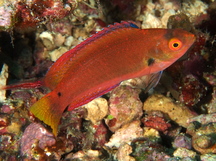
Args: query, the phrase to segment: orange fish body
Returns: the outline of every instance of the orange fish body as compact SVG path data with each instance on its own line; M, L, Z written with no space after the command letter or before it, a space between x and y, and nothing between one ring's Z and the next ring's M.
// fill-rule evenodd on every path
M122 81L128 79L142 76L161 71L168 67L183 55L188 50L195 40L194 35L181 29L139 29L136 25L131 22L122 22L110 26L94 35L60 57L53 65L48 72L43 80L43 84L51 89L52 91L43 97L30 108L30 111L37 117L45 123L51 126L55 135L57 135L58 125L63 112L67 108L71 110L82 105L87 103L93 99L106 93L116 86Z

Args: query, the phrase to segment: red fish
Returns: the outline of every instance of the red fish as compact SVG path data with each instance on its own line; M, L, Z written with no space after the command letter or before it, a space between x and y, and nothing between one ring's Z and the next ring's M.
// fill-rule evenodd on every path
M124 80L159 72L170 66L188 50L195 41L195 35L181 29L139 29L133 22L123 22L121 23L117 23L106 28L92 36L61 56L51 67L44 78L34 86L38 86L42 85L50 88L52 91L43 97L29 108L34 115L52 128L54 135L57 135L59 122L63 112L65 109L72 110L82 105L87 103L97 97L106 93L115 87Z

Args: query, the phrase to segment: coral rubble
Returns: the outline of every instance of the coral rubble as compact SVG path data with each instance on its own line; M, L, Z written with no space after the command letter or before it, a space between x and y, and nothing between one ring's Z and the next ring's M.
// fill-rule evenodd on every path
M95 99L83 106L70 111L64 112L59 125L59 132L57 138L52 134L49 127L38 120L29 111L29 107L51 90L42 87L34 89L28 89L0 90L0 159L13 161L26 160L79 160L132 161L155 160L166 161L189 160L193 161L198 160L216 160L216 61L216 2L212 0L179 1L175 0L63 0L7 0L1 0L0 6L0 89L7 84L15 84L19 82L29 82L42 78L50 67L61 55L104 27L115 22L132 20L141 28L167 28L172 29L181 28L193 33L196 37L196 41L191 49L179 60L164 71L162 75L150 75L124 81L117 87L103 96ZM157 86L151 84L158 76L162 76ZM155 87L147 93L149 87Z

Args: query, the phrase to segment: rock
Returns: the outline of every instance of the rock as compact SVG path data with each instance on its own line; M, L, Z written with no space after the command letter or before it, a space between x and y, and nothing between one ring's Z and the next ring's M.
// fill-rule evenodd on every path
M135 157L134 159L131 155L130 157L130 153L132 153L132 148L129 144L125 143L126 144L122 144L119 148L117 153L117 157L118 161L135 161Z
M216 113L211 113L213 114L202 114L198 116L191 118L188 120L188 123L191 123L195 121L200 123L203 124L207 124L212 122L216 122Z
M57 33L54 37L53 42L54 40L54 44L58 47L62 46L65 41L65 37L59 33Z
M201 161L215 161L216 159L216 154L205 154L200 156Z
M32 123L26 128L21 139L21 154L22 156L26 156L29 159L40 159L41 155L40 157L39 151L41 150L44 151L46 147L48 147L53 146L56 142L56 141L52 133L48 132L43 126L37 123ZM47 152L42 155L44 155L48 154L48 151L45 151ZM41 151L40 153L42 154ZM36 155L37 154L39 155Z
M118 148L121 144L126 143L130 144L131 141L135 139L143 136L143 130L140 126L140 121L134 121L130 123L125 125L121 128L116 131L112 136L108 143L105 144L105 146L107 146L111 148L112 147L116 147Z
M59 48L54 50L50 52L49 53L50 56L52 61L56 61L61 55L68 51L69 50L65 47L59 47Z
M191 150L189 150L185 148L176 148L178 149L174 151L173 155L176 157L185 158L186 157L195 158L196 156L196 152L195 152Z
M111 92L109 102L109 115L107 119L105 121L111 131L113 132L117 130L124 125L133 121L133 120L137 120L140 119L143 113L142 107L142 103L139 98L139 94L140 90L136 89L131 88L133 87L127 86L120 86L118 87L117 87Z
M39 35L39 36L42 41L44 45L47 49L48 50L52 50L56 47L54 42L54 38L52 34L50 33L52 32L45 31L43 32Z
M5 90L1 90L1 86L2 87L6 86L6 84L8 76L8 66L5 64L4 64L1 71L0 76L0 102L3 102L6 98L6 91Z
M146 114L145 117L141 120L143 123L145 127L150 127L162 132L167 132L167 131L171 126L171 125L165 118L164 114L160 111L149 111L147 116Z
M191 136L192 134L192 145L194 149L202 154L213 153L215 154L216 152L216 144L215 140L216 128L216 123L210 123L199 126L201 127L196 127L195 125L191 123L189 127L187 129L187 134L188 132ZM192 126L193 125L195 126Z
M175 104L172 99L159 94L154 94L156 95L151 95L144 103L143 109L146 111L148 111L157 110L162 112L168 115L170 119L174 121L180 125L186 128L188 125L187 120L195 116L197 116L191 112L187 107L179 105L180 104Z
M87 115L86 120L90 120L93 124L96 124L106 116L108 112L108 104L106 100L107 99L101 98L97 98L85 105L84 106L87 110Z
M65 40L64 45L68 47L71 47L74 40L74 37L72 36L68 36Z
M159 139L158 140L160 139L160 135L158 131L156 129L148 127L144 127L143 129L144 131L144 135L143 136L148 138L149 137L153 138L152 137Z
M174 140L173 145L173 147L178 148L179 147L189 149L193 148L192 147L191 138L190 138L184 134L182 133L177 136L176 137Z

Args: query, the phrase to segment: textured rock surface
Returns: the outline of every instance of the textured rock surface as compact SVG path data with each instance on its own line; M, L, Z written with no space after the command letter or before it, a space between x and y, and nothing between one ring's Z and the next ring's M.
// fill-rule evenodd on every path
M41 125L37 123L32 123L26 128L23 135L21 139L21 154L29 159L41 159L38 155L37 157L37 153L40 153L40 149L44 151L46 151L46 148L55 144L56 142L56 141L53 134L49 132ZM38 157L40 158L37 158Z
M139 98L139 91L141 90L133 89L132 87L128 86L118 86L120 87L116 87L110 94L109 105L109 115L113 118L109 119L110 118L106 119L106 123L111 131L113 132L117 130L124 125L133 121L133 120L137 120L141 117L143 113L142 108L142 103Z
M118 148L121 144L125 143L129 143L129 145L131 141L138 138L143 136L143 130L140 126L140 121L134 121L130 123L123 126L123 127L119 129L113 134L108 143L105 144L105 146L112 147L116 147Z
M87 109L87 113L86 120L90 120L93 124L96 124L102 120L108 113L108 104L106 99L102 98L97 98L85 105L83 106Z
M149 97L148 98L144 103L143 109L146 111L148 111L157 110L162 112L168 115L170 119L174 121L180 125L184 127L187 127L188 125L187 120L195 116L187 107L181 105L175 104L171 98L166 97L162 95L153 95Z

